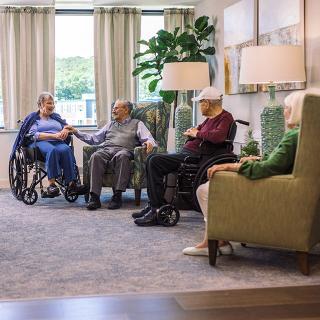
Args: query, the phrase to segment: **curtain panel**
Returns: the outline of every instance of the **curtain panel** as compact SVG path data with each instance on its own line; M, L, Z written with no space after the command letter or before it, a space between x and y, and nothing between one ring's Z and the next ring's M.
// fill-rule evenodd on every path
M10 129L17 128L17 120L22 119L28 114L37 109L36 101L39 94L43 91L49 91L53 93L54 89L54 65L55 57L54 40L55 12L54 8L44 7L2 7L0 10L0 47L3 93L3 102L4 122L5 128Z
M119 98L136 101L136 97L137 83L136 78L131 75L136 66L136 62L133 57L139 48L138 40L140 40L141 28L141 10L134 8L106 8L100 7L94 9L94 44L96 104L97 116L97 126L102 127L111 117L111 103Z

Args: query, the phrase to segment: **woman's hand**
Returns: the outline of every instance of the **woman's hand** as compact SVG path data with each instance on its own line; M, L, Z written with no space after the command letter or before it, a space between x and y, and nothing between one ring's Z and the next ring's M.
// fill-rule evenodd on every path
M65 128L59 132L60 134L60 136L61 140L65 140L68 136L70 131L67 129Z
M62 139L61 135L61 131L53 134L52 133L52 138L56 140L62 141L65 139ZM47 138L50 139L50 137Z
M211 179L214 175L216 172L221 171L232 171L237 172L239 169L241 165L240 163L224 163L222 164L214 165L207 170L207 175L208 179Z
M240 163L242 163L246 161L257 161L261 160L261 157L259 156L251 156L251 155L247 157L243 157L240 159Z
M68 125L64 126L64 129L68 130L68 131L73 133L77 132L77 129L75 128L71 125Z

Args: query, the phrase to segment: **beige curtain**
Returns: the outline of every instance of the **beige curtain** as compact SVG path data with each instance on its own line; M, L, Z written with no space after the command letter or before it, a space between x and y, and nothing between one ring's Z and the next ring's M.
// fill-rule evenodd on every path
M175 8L171 8L167 9L164 9L164 29L170 32L173 32L176 27L180 27L180 31L179 34L185 31L189 31L184 27L189 24L193 26L194 20L194 9L190 8L183 9Z
M95 8L94 13L94 22L95 36L94 40L95 58L95 77L96 99L97 121L98 128L102 126L110 119L111 113L111 103L118 98L126 99L132 101L136 101L136 93L137 87L136 82L136 78L132 76L132 71L135 69L136 63L133 57L140 47L136 42L140 39L141 27L141 10L134 8L124 8Z
M18 7L2 7L0 10L0 35L1 39L0 44L1 61L3 92L4 124L7 129L17 128L17 120L22 119L28 114L36 109L36 101L40 92L45 91L49 91L53 93L54 89L55 48L54 50L55 36L54 30L55 24L55 12L54 8Z

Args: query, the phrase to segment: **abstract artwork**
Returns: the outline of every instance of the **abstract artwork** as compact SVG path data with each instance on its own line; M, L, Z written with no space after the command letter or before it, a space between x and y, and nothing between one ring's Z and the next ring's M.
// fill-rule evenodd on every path
M255 45L257 44L257 14L256 16L257 8L257 0L243 0L231 6L227 7L224 11L224 61L225 83L225 94L231 94L257 92L257 85L247 85L239 84L239 80L241 60L241 54L242 48Z
M258 30L258 45L300 45L304 46L304 0L259 0L259 9L258 18L259 23ZM285 83L276 85L276 90L284 90L305 89L305 82L296 82L294 83ZM268 89L262 84L259 89L265 91Z

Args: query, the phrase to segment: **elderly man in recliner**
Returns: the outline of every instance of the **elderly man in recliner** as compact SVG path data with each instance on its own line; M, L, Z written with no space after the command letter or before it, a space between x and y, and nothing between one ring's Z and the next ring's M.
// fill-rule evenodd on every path
M86 209L90 210L94 210L101 207L100 197L102 186L103 177L108 165L112 168L114 172L113 190L114 194L108 206L108 209L117 209L121 207L122 203L122 192L125 191L129 181L132 167L131 162L133 158L133 151L136 145L145 145L147 153L151 152L153 148L157 145L151 134L142 121L129 117L133 107L131 102L124 100L117 100L112 110L113 120L107 124L95 134L90 135L82 132L70 126L67 127L74 132L76 137L90 145L97 145L102 144L102 147L93 154L89 160L90 174L90 199Z
M200 155L200 145L203 141L207 141L211 143L216 153L223 153L225 146L223 143L227 138L229 129L233 121L233 116L222 108L222 94L215 87L208 87L203 89L199 96L192 100L199 101L202 115L206 117L205 121L195 128L188 129L185 133L185 135L194 139L188 140L184 146L182 151L178 153L168 154L152 154L148 157L146 166L147 178L147 189L149 200L148 204L141 212L133 213L134 223L140 226L145 226L157 224L157 218L156 220L157 211L161 206L165 204L164 195L164 185L163 181L165 176L170 173L176 172L186 156Z

